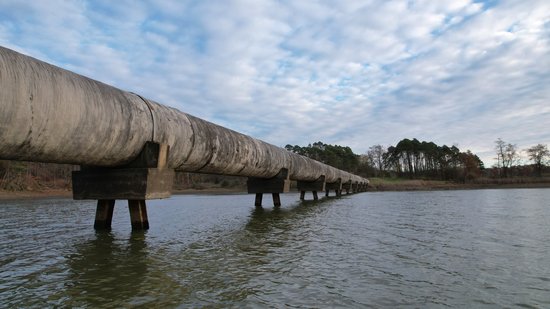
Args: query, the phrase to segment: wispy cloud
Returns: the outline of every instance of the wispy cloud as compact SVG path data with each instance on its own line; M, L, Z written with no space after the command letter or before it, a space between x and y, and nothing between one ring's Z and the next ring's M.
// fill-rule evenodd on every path
M372 144L393 144L405 137L432 140L439 144L456 144L480 154L485 161L492 159L493 141L500 137L523 148L539 143L550 143L550 103L550 2L541 0L474 2L469 0L451 1L297 1L245 0L196 2L192 1L19 1L1 0L0 5L0 44L180 109L184 111L278 145L307 143L319 140L335 144L349 145L358 153L365 152Z

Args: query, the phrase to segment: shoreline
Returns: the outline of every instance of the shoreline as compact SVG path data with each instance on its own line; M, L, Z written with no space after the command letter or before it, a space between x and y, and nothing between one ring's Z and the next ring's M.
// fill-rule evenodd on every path
M10 191L0 190L0 201L5 200L16 200L37 199L60 198L72 198L72 190L52 189L51 190L33 191ZM234 189L212 188L207 189L191 189L175 190L172 192L172 196L179 195L218 195L241 194L247 194L246 189Z
M5 200L18 200L37 199L60 198L72 198L72 191L68 190L63 190L53 190L31 191L0 191L0 201Z
M388 184L381 185L369 186L366 192L389 192L412 191L435 191L458 190L472 190L495 189L527 189L550 188L550 183L529 183L507 184L456 184L450 183L448 184L443 184L422 186L406 185L386 185Z
M434 181L404 181L395 183L387 182L373 183L368 187L366 192L395 192L418 191L435 191L458 190L472 190L495 189L511 189L550 188L550 183L546 182L534 183L489 184L463 184ZM5 200L49 199L50 198L72 198L72 190L53 189L52 190L34 191L0 191L0 201ZM232 195L247 194L246 188L233 188L229 189L219 188L209 188L207 189L186 189L174 190L172 196L181 195ZM294 189L289 192L299 192Z

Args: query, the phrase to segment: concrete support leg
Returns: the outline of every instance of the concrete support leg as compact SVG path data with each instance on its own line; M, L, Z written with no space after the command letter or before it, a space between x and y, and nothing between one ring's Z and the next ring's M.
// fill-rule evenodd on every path
M115 200L98 200L95 220L94 229L99 230L110 230L111 226L114 208Z
M148 220L145 200L128 200L128 203L131 220L132 230L145 230L149 229L149 225Z
M350 194L350 192L352 189L352 181L350 180L351 181L344 182L342 183L341 192L342 194L342 190L345 190L346 194Z
M305 192L310 190L313 194L313 198L314 200L318 200L318 192L321 191L326 191L326 187L325 176L323 175L318 179L314 181L297 181L297 187L300 192L300 200L304 200L305 198Z
M255 206L257 207L261 207L262 205L263 193L256 193L255 198Z
M275 207L279 207L281 206L280 195L279 193L272 193L273 203Z
M333 190L334 190L335 194L337 197L340 196L339 193L341 191L342 187L342 183L340 179L338 181L331 183L326 183L325 186L326 197L330 196L330 191Z
M274 206L277 207L281 206L280 193L289 192L290 186L290 181L288 177L288 169L282 169L279 174L272 178L267 179L250 177L248 178L247 185L248 193L254 194L256 195L255 202L256 207L262 207L262 197L264 193L272 193L273 201Z
M175 174L174 170L166 168L166 163L169 151L169 145L147 142L138 156L131 162L125 165L111 168L87 166L83 166L80 171L74 171L72 175L73 195L74 200L97 199L98 203L94 229L110 229L115 200L128 200L132 228L138 230L149 229L145 200L170 197Z

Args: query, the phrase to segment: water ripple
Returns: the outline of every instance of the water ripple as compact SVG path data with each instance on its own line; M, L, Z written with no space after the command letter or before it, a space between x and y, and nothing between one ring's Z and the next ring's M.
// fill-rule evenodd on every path
M0 221L0 301L5 307L144 307L281 308L341 307L348 308L381 307L510 307L541 308L550 306L550 246L548 242L550 210L547 206L550 190L501 190L367 193L316 202L300 202L296 194L282 195L283 208L251 208L252 197L245 195L219 196L181 196L149 203L150 231L131 233L126 203L117 202L112 232L95 233L91 227L95 209L94 203L58 199L39 201L2 201Z

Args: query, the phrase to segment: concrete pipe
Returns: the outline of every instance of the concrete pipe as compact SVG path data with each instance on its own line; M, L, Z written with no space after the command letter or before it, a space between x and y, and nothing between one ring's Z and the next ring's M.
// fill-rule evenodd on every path
M145 103L136 96L101 83L0 47L0 158L7 159L105 166L113 166L125 164L138 155L145 142L151 140L153 127L151 120L151 114Z
M327 182L348 181L366 182L364 178L346 172L234 131L225 128L147 99L40 61L0 46L0 159L7 159L111 167L124 165L132 161L140 152L146 142L150 141L170 145L170 151L167 164L169 168L183 171L264 178L274 177L283 169L288 169L290 180L313 181L324 175Z

